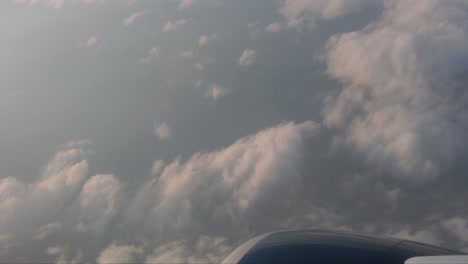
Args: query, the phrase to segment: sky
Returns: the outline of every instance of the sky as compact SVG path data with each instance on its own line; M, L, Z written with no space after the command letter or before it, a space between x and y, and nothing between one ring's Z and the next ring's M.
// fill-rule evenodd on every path
M164 0L152 1L120 0L17 0L0 2L1 59L0 70L0 258L2 262L41 263L218 263L242 242L262 233L288 229L338 229L414 240L460 250L468 250L468 92L468 2L455 0L254 0Z

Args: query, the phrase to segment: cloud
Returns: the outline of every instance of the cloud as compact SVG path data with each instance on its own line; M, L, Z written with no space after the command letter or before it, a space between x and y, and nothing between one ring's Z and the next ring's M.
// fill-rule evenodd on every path
M154 47L152 48L151 48L147 56L141 59L140 58L140 63L145 64L151 62L154 58L158 57L160 53L160 49L158 47Z
M135 263L135 256L143 254L143 249L130 245L118 245L114 243L101 252L99 256L95 261L100 264L123 263Z
M257 38L263 33L262 30L262 26L261 28L260 23L257 19L257 21L248 23L247 26L248 29L250 30L249 35L253 38Z
M133 13L128 17L123 20L122 19L122 24L127 27L131 25L140 17L146 12L143 11L139 11L141 12L137 12Z
M83 263L83 254L81 250L77 250L77 252L73 253L73 249L68 245L59 245L57 246L48 247L46 251L49 255L57 256L56 257L55 263L60 264L65 264L63 263L72 264L76 264Z
M80 215L74 219L79 222L75 226L76 229L81 232L93 232L97 233L102 232L110 220L117 214L121 207L122 191L123 186L112 174L103 174L101 175L96 175L87 180L82 189L78 199L79 207L74 210Z
M51 222L47 224L43 226L42 226L35 231L34 232L34 238L38 240L42 240L46 238L55 232L62 228L62 224L59 222Z
M196 68L199 70L205 69L204 68L204 64L197 62L199 63L195 63L194 66Z
M283 27L281 23L277 22L273 23L272 23L268 25L265 29L266 32L270 33L277 32L281 31Z
M215 34L214 34L210 36L205 35L201 35L199 39L198 45L200 46L204 46L208 44L209 43L214 40L215 36Z
M192 6L195 2L194 0L180 0L180 2L178 6L178 9L181 10L186 9Z
M465 106L468 94L461 89L464 81L457 76L467 71L465 62L468 57L468 50L462 45L468 41L464 33L468 28L468 23L462 18L467 16L466 1L436 1L414 2L409 5L404 1L385 1L385 8L381 18L377 21L358 31L335 35L327 42L325 55L328 75L343 83L343 87L339 94L328 98L324 106L324 124L343 130L342 144L349 146L365 158L369 165L380 171L390 171L395 177L418 184L434 181L448 172L462 150L466 148L467 137L465 132L468 122Z
M162 29L163 32L168 32L184 25L187 21L184 19L180 19L174 22L170 21L166 23Z
M215 62L215 58L202 58L198 61L200 62L195 63L194 66L196 68L199 70L203 70L206 66L206 65L213 64Z
M369 0L319 0L315 1L299 0L286 0L280 10L280 13L284 16L289 19L297 19L303 16L317 16L321 19L325 19L326 20L336 18L350 12L361 10L365 5L373 2Z
M62 8L62 7L68 2L64 0L15 0L15 3L21 5L36 6L34 5L40 4L57 10ZM106 0L79 0L77 1L68 1L69 2L68 3L72 2L75 3L75 2L88 4L92 3L96 3L101 2Z
M79 192L82 185L86 180L88 169L88 162L83 158L89 153L89 149L85 143L77 142L73 142L56 154L46 168L44 174L36 182L28 184L21 181L13 177L9 177L0 179L0 207L2 214L0 217L0 235L14 237L19 236L24 233L35 232L35 238L40 239L46 237L55 229L59 229L57 224L49 224L58 216L62 209L72 201Z
M464 251L468 249L467 243L468 245L468 224L466 220L460 217L453 217L455 218L448 219L444 221L441 223L441 227L451 235L455 237L460 243L460 244L465 246L465 247Z
M442 242L433 231L429 230L411 230L411 229L407 227L403 227L396 232L389 232L385 235L392 237L411 240L416 241L424 241L424 242L429 244L438 245L442 244Z
M9 252L18 248L26 247L22 252L28 252L28 247L33 253L37 246L46 247L45 253L56 257L56 262L82 263L82 254L80 248L67 244L73 240L69 237L82 237L83 244L88 240L82 236L101 236L110 222L117 214L121 208L123 186L113 175L107 174L98 175L88 178L88 163L85 158L91 153L89 145L86 141L69 143L60 150L46 167L44 173L36 182L26 183L12 177L0 179L0 208L2 212L0 219L0 237L8 238L5 246L0 246L0 252L6 260ZM56 246L57 241L64 241Z
M210 83L207 87L207 89L205 95L206 98L210 98L214 100L217 100L227 94L229 90L226 88L215 83Z
M26 4L30 6L33 6L39 3L52 8L55 9L59 9L64 5L65 1L63 0L15 0L16 3L21 5Z
M242 66L246 67L250 66L254 64L256 60L256 52L253 50L249 49L245 49L242 54L238 60L238 64Z
M309 121L301 124L287 123L261 131L254 135L242 138L227 148L208 153L196 153L184 162L179 158L163 167L158 169L159 173L141 189L126 211L127 221L143 227L149 232L157 232L159 238L171 237L175 234L194 233L210 234L214 232L221 235L232 230L240 230L255 223L254 219L261 222L261 215L270 215L270 217L287 212L290 204L296 196L301 185L301 173L303 165L303 153L305 140L319 133L319 125Z
M285 30L293 28L297 28L305 24L306 19L290 19L284 22L275 22L270 24L266 27L265 28L265 32L270 33L276 33ZM315 27L315 24L312 22L308 22L309 29Z
M181 58L189 58L193 57L193 50L186 50L188 51L183 51L179 53L178 54L177 56Z
M73 142L62 148L49 163L40 179L27 185L15 178L5 178L0 183L0 235L2 259L8 260L8 252L18 246L17 252L25 252L27 259L34 255L38 248L57 262L81 263L93 260L99 263L119 262L217 263L227 255L236 245L257 234L274 230L297 228L326 228L356 231L414 239L443 245L449 235L460 242L450 244L462 248L468 244L463 235L468 229L463 214L454 216L454 211L448 207L449 214L438 213L431 217L417 209L419 193L403 185L396 187L382 186L383 182L372 175L350 175L336 170L336 161L315 143L322 142L319 125L311 121L283 123L241 138L226 147L211 151L201 151L183 159L179 157L167 163L157 159L153 164L150 177L130 195L123 183L113 174L99 174L89 177L86 158L91 152L87 142ZM423 198L426 203L437 208L442 197L435 192L440 186L425 189L429 194ZM404 220L405 209L399 209L405 206L411 209L410 221ZM311 150L321 154L317 157L311 155ZM390 209L395 203L398 214ZM46 258L40 262L52 262Z
M152 254L148 255L145 262L148 263L221 263L226 256L234 249L232 246L226 244L226 239L221 237L200 236L196 241L184 240L174 241L157 247Z
M150 262L217 263L237 245L252 236L273 230L297 228L324 228L350 230L413 239L454 248L467 248L467 214L464 203L467 197L463 168L468 118L466 87L467 58L466 19L467 4L462 1L433 1L415 2L386 0L372 22L362 28L344 31L330 38L320 57L327 67L327 74L337 82L323 104L321 121L328 128L320 134L320 125L311 121L301 123L287 122L255 132L223 146L223 137L212 142L219 143L198 151L190 148L177 159L170 156L179 153L151 151L150 156L130 157L131 161L143 159L143 172L129 168L127 175L114 175L112 171L97 172L102 164L102 155L93 161L89 142L74 142L61 147L35 178L3 177L0 181L0 258L6 262L93 262ZM367 8L355 5L356 1L283 1L290 11L283 13L284 20L261 28L262 21L251 26L264 32L274 32L333 18ZM231 92L229 100L200 106L225 111L242 91L222 87L230 81L208 82L213 67L206 67L215 59L198 57L188 64L203 69L185 83L199 87L194 91L214 102ZM174 134L168 123L156 123L153 131L161 141L180 137ZM160 49L149 46L140 63L149 63L159 57ZM196 34L200 47L212 41L208 35L203 39ZM267 124L279 116L268 113L265 120ZM251 126L229 132L231 138ZM178 83L181 77L164 76ZM101 39L97 40L91 46L99 46ZM233 118L231 127L237 126Z
M245 223L254 223L258 212L277 216L279 207L286 211L301 185L301 170L305 140L319 133L319 125L310 121L303 123L285 123L240 139L227 148L205 153L196 153L183 162L179 158L167 164L156 160L152 169L153 176L139 189L131 200L125 200L125 187L113 174L98 174L88 178L88 163L85 158L91 153L86 142L72 142L57 153L47 167L43 177L30 185L13 178L2 179L0 185L1 233L8 247L20 241L22 237L34 237L47 255L62 263L73 263L84 262L91 257L100 263L118 259L124 262L142 259L175 261L179 258L189 262L218 262L232 250L233 244L226 239L231 235L232 225L245 232ZM27 245L35 241L28 240L20 249L24 252L38 244ZM100 244L110 241L104 248L93 243L98 238ZM51 262L45 256L43 262ZM135 241L144 241L136 246ZM8 252L11 248L3 248Z
M366 0L318 0L314 1L304 0L285 0L282 6L279 10L279 13L284 16L286 20L285 25L292 27L296 27L305 24L313 25L317 20L330 20L344 15L348 13L360 11L369 4L376 4L380 1ZM273 28L278 29L277 24ZM269 31L273 33L277 31Z
M159 160L158 160L154 162L152 167L151 172L152 175L156 175L163 169L165 164L164 163L163 161Z
M155 132L159 139L162 140L168 140L172 139L172 129L167 123L163 122L163 123L156 125L155 123Z
M80 48L100 48L104 47L104 44L100 43L96 36L91 36L93 37L89 37L86 41L82 42L79 42L77 46Z
M98 42L96 37L90 37L86 42L86 44L85 42L86 47L91 47L96 46Z

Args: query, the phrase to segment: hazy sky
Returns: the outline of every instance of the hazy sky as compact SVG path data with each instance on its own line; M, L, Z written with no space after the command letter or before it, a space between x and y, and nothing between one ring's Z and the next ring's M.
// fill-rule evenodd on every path
M240 243L260 233L291 228L333 228L412 239L468 251L468 90L468 2L453 0L285 0L168 0L164 1L58 0L0 1L0 74L2 82L0 86L0 260L6 262L89 262L112 263L139 262L157 263L218 262Z

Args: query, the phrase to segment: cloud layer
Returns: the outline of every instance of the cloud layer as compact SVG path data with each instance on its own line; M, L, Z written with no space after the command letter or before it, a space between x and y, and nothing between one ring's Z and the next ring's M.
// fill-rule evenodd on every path
M91 153L87 142L72 142L59 151L45 169L44 174L34 183L25 183L13 177L4 178L0 182L0 191L2 214L0 225L0 237L4 238L0 252L7 257L11 251L15 252L19 248L24 247L25 237L33 237L38 241L47 241L51 242L57 239L56 234L69 232L79 234L101 234L110 220L116 215L119 205L121 190L121 183L112 175L97 175L89 177L88 170L89 164L85 157ZM62 244L56 245L49 245L45 244L41 247L48 247L44 251L60 259L65 257L67 245ZM20 257L27 257L27 253ZM28 240L33 244L37 242Z
M0 259L6 262L80 263L87 262L189 263L218 262L240 243L260 233L290 228L329 228L408 238L458 249L468 249L466 157L468 120L466 84L467 80L468 5L466 1L328 0L244 1L195 1L175 0L170 3L153 1L108 1L80 0L68 2L53 0L16 0L27 9L14 5L3 18L20 25L6 35L3 55L14 67L4 68L5 87L21 87L21 91L2 90L0 118L6 132L2 140L0 191ZM78 3L101 3L105 8L91 6L100 22L94 29L76 14L87 8ZM72 142L60 147L48 162L39 162L56 142L81 137L94 140ZM37 34L38 28L68 29ZM32 15L20 23L10 18L23 18L26 13ZM136 23L143 13L147 23ZM186 24L190 24L190 30L177 30ZM51 19L41 15L51 11Z
M329 40L326 49L327 73L345 84L342 90L336 97L330 97L324 108L324 121L327 126L341 128L344 132L342 143L350 146L358 151L374 166L381 170L391 169L397 177L404 177L416 183L421 183L434 180L448 171L466 145L466 128L468 124L466 117L466 94L461 88L467 81L456 77L466 72L465 60L468 54L464 46L467 40L465 33L468 28L466 6L465 2L426 1L422 3L414 3L409 6L405 2L395 1L385 1L385 10L380 19L361 30L334 36Z
M143 185L134 198L126 199L123 193L124 185L115 176L108 174L88 175L88 163L85 158L91 153L86 143L71 143L55 156L40 179L32 184L25 184L15 178L4 178L0 184L0 190L2 215L0 229L2 238L6 238L4 245L15 245L14 241L26 235L34 236L38 241L49 241L43 247L43 253L57 261L81 261L91 256L83 254L87 245L81 244L93 237L103 236L117 216L121 223L114 231L116 235L111 235L108 245L93 256L99 262L120 259L129 261L143 257L148 261L218 261L232 250L232 245L228 242L234 230L244 238L255 225L251 226L262 214L281 218L278 209L287 210L301 187L304 144L307 139L319 134L319 125L309 121L302 124L286 123L261 131L256 134L240 139L227 148L207 153L197 153L185 161L180 158L167 164L157 161L153 167L153 178ZM88 237L72 247L63 241L71 241L69 236ZM123 238L125 242L151 240L140 244L123 244ZM4 247L1 252L8 258L11 248Z

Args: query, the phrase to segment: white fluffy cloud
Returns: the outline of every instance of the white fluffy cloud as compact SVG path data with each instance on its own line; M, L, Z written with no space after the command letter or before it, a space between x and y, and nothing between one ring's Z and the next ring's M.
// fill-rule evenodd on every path
M164 122L160 124L155 124L154 129L155 127L155 132L159 139L162 140L167 140L172 139L172 128L166 123Z
M253 50L249 49L245 49L242 54L238 60L238 64L241 66L247 67L252 65L255 63L256 59L256 52Z
M194 3L196 1L192 0L180 0L178 7L179 10L187 9L187 8L191 7Z
M89 179L88 172L88 164L86 157L90 154L89 143L83 141L70 143L57 153L47 166L42 176L36 181L32 183L25 183L13 177L4 178L0 180L0 208L2 212L0 219L0 237L6 237L6 244L0 246L0 254L4 257L15 247L26 246L30 243L40 243L48 248L45 253L56 257L57 262L65 262L76 263L82 261L82 254L79 248L67 245L55 245L46 243L53 243L58 237L67 235L78 236L79 233L97 236L101 235L110 221L114 218L120 209L122 198L122 184L112 175L95 175ZM70 238L64 240L70 241Z
M65 149L56 154L45 170L44 174L36 182L29 184L21 181L13 177L4 178L0 180L0 209L3 213L0 217L0 235L5 236L14 237L22 234L35 233L35 237L39 239L47 236L56 226L46 226L56 218L60 211L72 201L79 192L82 185L86 180L88 171L88 162L84 159L89 150L84 143L71 143ZM39 231L35 229L42 227Z
M146 263L218 263L229 253L238 242L233 243L226 238L233 238L233 231L243 239L249 236L250 228L259 228L276 220L282 219L285 213L294 209L293 205L302 185L302 172L305 164L304 153L306 141L319 133L320 126L310 121L302 123L284 123L238 140L226 148L206 153L202 152L196 153L184 161L180 158L166 164L159 160L154 163L152 171L153 178L144 184L125 211L125 227L132 230L132 235L157 236L157 243L154 239L145 244ZM270 215L267 220L263 215Z
M100 253L99 257L96 259L97 263L101 264L124 263L136 263L135 256L143 254L142 248L137 247L129 245L122 245L112 244ZM158 262L153 262L156 263Z
M80 42L76 45L80 48L100 48L104 47L104 44L100 42L96 36L92 36L90 37L84 41L82 42Z
M437 234L443 231L459 239L461 248L468 243L463 237L468 229L466 222L460 217L436 219L432 227L426 230L412 226L401 226L393 221L373 221L380 225L366 227L359 218L374 210L375 201L386 197L374 197L370 203L367 195L364 199L349 199L350 209L339 199L345 199L347 194L335 182L328 187L320 180L341 181L339 177L330 178L329 174L322 175L315 165L312 174L307 169L308 163L313 162L307 154L311 141L320 131L319 125L310 121L302 123L284 123L242 138L225 148L209 152L198 152L184 160L180 158L168 163L159 160L153 163L150 179L141 186L132 198L124 195L125 186L112 174L99 174L88 178L86 156L91 152L85 142L69 144L56 155L47 167L42 178L31 184L26 184L14 178L3 179L0 183L0 225L2 246L0 253L4 255L16 245L20 246L26 236L45 247L43 251L58 262L75 263L86 262L90 257L99 263L124 262L209 263L219 262L241 241L255 234L281 228L314 228L353 229L353 218L358 218L360 230L435 243L442 243ZM337 204L315 205L319 200L329 198L331 189ZM373 185L366 177L364 185L357 186L371 193ZM400 190L396 188L389 193L390 202L394 202ZM316 194L317 199L313 198L304 203L304 192ZM86 247L89 242L96 251L91 253ZM307 184L317 184L315 189ZM93 243L97 240L101 241L99 245ZM383 189L378 189L379 196Z
M199 39L198 45L200 46L204 46L211 42L215 38L215 34L214 34L210 36L205 35L201 35Z
M268 25L265 29L266 32L271 33L277 32L281 31L283 27L282 23L278 22L274 22L276 23L272 23Z
M468 42L465 32L468 28L466 2L462 1L426 1L422 2L392 1L385 1L385 9L380 20L359 31L336 35L329 40L326 49L326 59L329 75L345 84L338 96L328 98L324 108L324 122L330 127L341 127L344 132L343 143L350 145L359 152L376 168L384 170L389 169L396 175L417 183L434 180L450 167L461 150L466 147L466 136L465 129L468 125L468 113L464 108L467 94L461 88L463 84L455 77L466 70L464 62L468 57L468 51L464 44ZM298 12L288 11L292 17ZM327 16L333 16L334 11Z
M125 18L122 22L123 25L127 27L131 25L140 17L144 14L144 11L139 11L141 12L136 12L131 14L129 17Z
M96 175L87 180L82 188L79 198L78 196L79 209L75 209L79 216L75 218L78 222L75 228L79 231L83 232L84 231L101 232L112 218L116 215L121 206L122 192L122 184L112 175L109 174L105 175Z
M76 142L62 148L46 166L38 179L26 182L12 176L0 179L0 258L22 252L28 261L42 254L50 258L40 262L142 262L217 263L240 242L252 235L283 228L319 228L350 229L435 243L454 241L450 246L466 247L468 228L463 202L466 197L463 186L450 183L408 187L407 182L423 183L450 174L450 167L466 147L466 131L468 120L466 87L466 3L462 1L385 1L380 18L363 29L334 36L329 40L323 55L328 74L342 85L323 105L323 121L337 136L333 143L353 151L352 160L346 151L328 154L329 141L328 134L314 140L320 129L314 122L296 123L283 123L242 138L228 146L213 150L204 150L172 160L156 160L151 167L147 160L166 157L146 157L148 179L139 186L136 175L89 174L99 168L101 161L88 163L89 145L85 142ZM284 21L268 25L264 32L274 32L337 17L366 7L358 5L371 1L297 1L281 1ZM205 82L213 67L206 67L215 59L199 57L189 63L202 70L187 81L187 85L197 85L199 95L215 101L230 93L228 89L216 83ZM171 127L164 122L154 125L154 132L161 141L173 138ZM245 50L237 62L244 67L255 63L255 50ZM159 57L160 49L154 47L142 54L141 63L148 63ZM215 36L203 35L197 40L200 47L209 44ZM187 22L181 20L167 23L163 31L169 31ZM80 46L99 47L101 39L91 38ZM459 200L459 204L449 204L454 201L443 191L446 187ZM252 26L262 31L263 20ZM62 6L61 1L47 1L52 5ZM360 164L362 155L368 161L367 166ZM189 5L191 1L176 1L179 5ZM403 180L386 178L388 173ZM187 52L178 56L191 57L193 53ZM128 186L118 179L128 179Z
M98 42L96 37L90 37L86 42L86 44L85 42L86 47L92 47L96 46Z
M229 91L228 89L215 83L210 83L207 87L207 89L205 93L205 97L213 100L217 100L226 95Z
M180 19L174 22L170 21L166 23L162 29L163 32L168 32L175 29L180 27L184 25L187 21L184 19Z
M146 57L140 59L140 63L144 64L152 61L157 57L158 57L160 53L160 49L158 47L155 47L151 48Z
M252 218L261 221L257 216L284 214L301 187L301 173L304 161L303 152L305 140L319 132L319 125L309 121L301 124L288 123L264 130L254 135L240 139L227 148L209 153L197 153L184 162L179 158L163 167L158 163L156 178L144 185L127 210L127 220L156 232L160 238L188 232L204 233L206 231L225 233L237 226L241 230L248 223L252 224Z

